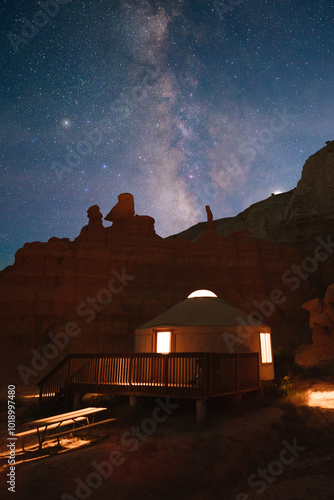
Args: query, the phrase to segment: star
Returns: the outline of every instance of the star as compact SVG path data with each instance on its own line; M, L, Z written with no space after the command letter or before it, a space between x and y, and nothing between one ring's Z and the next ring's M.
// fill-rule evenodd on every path
M61 124L63 128L67 129L71 127L71 121L69 119L65 118L63 120L62 118Z

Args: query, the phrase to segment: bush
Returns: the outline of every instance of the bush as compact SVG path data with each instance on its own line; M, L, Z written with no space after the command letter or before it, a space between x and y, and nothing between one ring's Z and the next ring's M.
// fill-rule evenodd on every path
M274 399L285 399L289 397L296 395L296 391L292 382L289 376L284 376L286 377L281 378L278 383L274 384L273 385L271 389L271 395L272 395Z

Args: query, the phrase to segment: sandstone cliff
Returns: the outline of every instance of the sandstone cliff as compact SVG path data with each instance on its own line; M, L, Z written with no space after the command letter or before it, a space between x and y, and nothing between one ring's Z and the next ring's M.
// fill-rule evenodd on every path
M255 236L279 243L296 247L306 254L314 248L316 237L324 237L333 232L334 224L334 141L328 141L325 147L318 151L307 160L303 168L302 176L296 188L288 192L272 196L267 199L252 205L246 210L234 217L221 219L214 221L215 228L222 235L227 235L230 230L239 231L246 229ZM169 238L181 237L194 242L205 229L205 223L200 223L182 232Z

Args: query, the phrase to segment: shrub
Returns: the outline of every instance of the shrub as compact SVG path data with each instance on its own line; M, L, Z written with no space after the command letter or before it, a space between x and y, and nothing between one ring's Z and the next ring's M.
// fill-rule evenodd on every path
M271 393L275 400L276 399L285 399L289 397L296 395L296 391L292 382L289 376L284 376L284 377L280 379L278 383L274 384L273 385L271 389Z

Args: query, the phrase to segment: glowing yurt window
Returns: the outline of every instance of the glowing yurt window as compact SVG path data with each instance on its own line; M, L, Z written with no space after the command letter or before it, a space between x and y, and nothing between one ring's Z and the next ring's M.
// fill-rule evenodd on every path
M271 340L271 335L268 333L260 333L261 353L262 364L263 363L272 363L272 359Z
M217 298L217 295L211 291L209 290L203 289L199 289L201 290L197 290L191 293L187 298L206 297L213 297Z
M171 349L171 332L169 331L160 331L158 332L157 333L157 353L161 353L165 354L170 353Z

